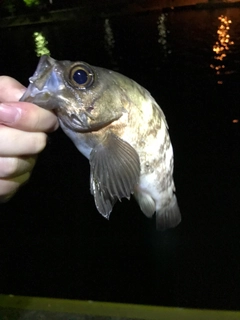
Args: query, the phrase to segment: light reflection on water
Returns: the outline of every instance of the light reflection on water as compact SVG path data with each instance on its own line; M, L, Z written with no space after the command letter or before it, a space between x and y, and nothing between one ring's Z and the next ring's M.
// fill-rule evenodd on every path
M157 20L157 27L159 36L158 41L158 42L162 47L164 51L165 56L166 56L171 53L171 50L168 49L167 36L168 32L166 25L167 18L167 14L161 13L163 14L160 14Z
M217 31L218 36L218 40L216 42L213 46L213 52L215 52L215 54L214 59L218 61L218 64L214 65L215 64L210 64L211 68L216 70L216 74L219 75L229 73L229 71L225 69L226 67L223 60L227 58L227 54L231 53L230 50L230 46L234 45L234 41L231 41L229 31L230 33L230 26L232 22L227 16L222 15L217 18L220 20L220 25ZM217 83L221 85L222 83L223 85L223 80L218 80Z
M105 34L104 38L105 40L105 47L110 56L111 54L112 56L112 52L114 47L114 43L115 43L113 31L111 26L110 21L109 19L105 19L104 22L104 28Z
M47 49L48 42L42 32L34 32L33 35L34 40L35 44L35 52L38 58L39 57L43 55L50 55L50 52L48 48Z

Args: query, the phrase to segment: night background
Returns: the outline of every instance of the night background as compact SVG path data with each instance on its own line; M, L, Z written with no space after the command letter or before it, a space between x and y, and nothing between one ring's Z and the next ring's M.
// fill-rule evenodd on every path
M0 74L12 76L27 86L29 77L34 73L40 56L45 53L58 60L83 60L93 65L115 70L133 79L150 91L165 113L174 150L175 160L174 178L177 190L177 197L182 216L182 222L177 228L163 232L156 231L155 220L146 218L133 198L116 204L108 222L96 210L89 186L89 164L60 129L49 135L47 147L40 155L30 180L8 203L0 205L0 293L7 294L131 303L183 307L240 310L240 305L240 132L240 9L237 5L185 7L170 9L171 5L157 8L157 1L62 1L0 1ZM190 5L194 1L184 1Z

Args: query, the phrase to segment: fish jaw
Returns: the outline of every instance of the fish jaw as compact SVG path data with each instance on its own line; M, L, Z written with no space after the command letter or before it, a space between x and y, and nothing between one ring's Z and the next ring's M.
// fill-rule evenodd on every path
M49 110L54 109L59 105L54 97L54 95L58 92L63 88L62 80L58 73L54 71L56 61L52 58L48 56L44 55L40 58L39 63L35 72L33 76L28 79L30 83L26 91L22 97L21 97L20 101L25 101L37 104L41 107Z
M69 126L66 126L64 122L59 118L59 122L61 127L64 132L72 141L78 150L88 159L90 158L90 155L92 150L95 145L90 143L89 135L90 134L86 133L77 132L69 128Z

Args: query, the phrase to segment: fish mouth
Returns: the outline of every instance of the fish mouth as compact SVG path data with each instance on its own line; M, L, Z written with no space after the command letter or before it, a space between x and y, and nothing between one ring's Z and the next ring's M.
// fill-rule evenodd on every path
M59 109L57 113L58 117L60 118L62 123L68 128L77 132L86 132L97 131L100 129L98 124L89 123L89 114L85 112L80 112L82 113L78 115L74 113L68 114L65 110ZM94 119L91 117L90 121L95 119L94 117Z
M113 120L98 122L91 114L90 116L88 112L84 111L79 114L71 113L70 115L66 110L62 109L58 109L57 114L59 118L60 122L60 124L63 124L70 129L75 131L81 133L95 132L100 130L109 125L113 122Z
M40 59L37 68L32 77L28 78L30 83L22 97L21 96L20 101L24 101L34 103L38 105L43 108L50 110L56 108L56 104L52 98L53 94L57 91L62 84L62 79L58 77L58 73L54 71L56 63L56 60L44 54Z
M29 85L20 100L33 103L45 109L54 111L64 125L73 130L80 132L88 132L92 130L91 122L95 123L96 119L90 112L80 108L74 112L71 104L68 100L64 98L64 94L63 92L66 86L63 76L62 70L66 66L61 65L62 61L58 61L44 54L40 59L36 69L32 77L29 78Z

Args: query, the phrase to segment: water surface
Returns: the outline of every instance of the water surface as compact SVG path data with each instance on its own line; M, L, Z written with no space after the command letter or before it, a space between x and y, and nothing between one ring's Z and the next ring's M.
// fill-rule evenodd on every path
M0 29L0 73L13 76L26 85L38 62L36 43L47 48L55 59L82 60L91 64L116 70L134 79L148 89L159 103L166 114L175 155L175 178L178 200L183 220L177 228L161 233L156 231L154 222L143 215L134 200L124 200L116 205L109 222L99 215L89 190L89 162L80 154L61 130L50 135L47 148L40 156L30 181L9 203L1 205L0 254L0 293L67 298L187 307L230 309L240 309L240 196L240 143L240 104L240 10L232 8L221 10L206 10L163 13L159 12L104 18L87 17L79 21L4 29Z

